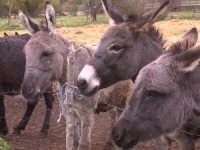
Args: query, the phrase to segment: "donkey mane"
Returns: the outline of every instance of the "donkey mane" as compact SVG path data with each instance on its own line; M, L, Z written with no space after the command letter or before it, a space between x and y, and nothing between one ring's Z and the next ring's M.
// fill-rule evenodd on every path
M172 44L172 46L170 46L170 48L165 52L168 53L169 53L173 55L179 54L183 52L184 51L189 50L187 49L191 48L191 46L192 44L190 40L186 40L184 43L184 44L180 41L177 42Z
M166 42L166 40L164 40L162 32L161 34L158 29L155 29L157 28L153 26L153 25L148 28L147 30L143 31L135 31L133 25L133 24L138 22L140 18L139 18L138 14L134 13L130 14L129 14L125 16L125 24L129 27L130 31L141 33L141 32L145 33L156 43L157 43L165 49L164 45Z
M160 45L165 49L164 45L166 42L167 41L163 38L163 34L161 33L160 32L160 31L153 26L152 25L149 29L149 30L146 31L146 32L152 40Z
M134 13L132 13L125 16L125 22L128 23L132 23L137 21L139 17L138 14Z

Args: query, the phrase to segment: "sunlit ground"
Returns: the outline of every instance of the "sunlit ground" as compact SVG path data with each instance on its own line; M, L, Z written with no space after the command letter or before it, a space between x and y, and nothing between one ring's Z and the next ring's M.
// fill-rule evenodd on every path
M109 27L109 25L105 25L103 24L101 25L89 25L82 27L78 27L72 28L74 27L65 28L61 28L57 29L57 33L58 32L66 38L70 40L72 40L81 44L90 44L98 42L101 37ZM185 20L171 19L173 20L163 21L159 22L154 25L159 29L161 33L163 33L165 39L167 39L167 45L176 40L187 31L191 29L192 27L196 27L200 34L200 20ZM7 31L5 32L9 35L14 35L15 31ZM24 30L15 30L20 34L26 33L26 31ZM4 31L0 31L0 36L3 36ZM198 40L199 44L200 42L200 37Z

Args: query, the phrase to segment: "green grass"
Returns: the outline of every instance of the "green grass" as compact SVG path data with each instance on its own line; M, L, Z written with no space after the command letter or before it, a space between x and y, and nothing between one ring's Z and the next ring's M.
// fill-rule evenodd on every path
M56 19L56 24L57 28L64 27L79 27L90 24L108 24L108 21L106 16L104 15L97 15L97 21L93 22L89 22L87 18L87 16L79 15L81 16L57 16ZM7 30L19 30L23 29L23 28L18 18L13 18L10 26L8 26L6 22L7 22L7 18L3 18L5 19L0 19L0 30L6 31ZM32 18L33 21L37 23L39 22L40 18Z
M7 150L11 149L11 145L5 140L1 138L0 139L0 150Z
M106 16L107 15L97 15L97 21L93 22L88 21L87 16L80 15L78 16L57 16L56 20L57 28L64 27L79 27L84 26L90 24L108 24L108 20ZM164 19L164 20L177 19L183 20L186 19L190 20L191 19L196 19L200 20L200 13L195 13L195 14L191 11L184 11L182 12L169 12ZM3 18L5 19L0 19L0 29L1 31L12 30L22 30L23 28L18 18L14 18L11 20L11 24L9 27L7 24L7 18ZM31 18L37 23L38 23L41 18Z
M184 11L180 12L169 12L165 18L164 20L177 19L183 20L188 19L186 20L196 19L200 20L200 13L195 13L194 15L193 11Z

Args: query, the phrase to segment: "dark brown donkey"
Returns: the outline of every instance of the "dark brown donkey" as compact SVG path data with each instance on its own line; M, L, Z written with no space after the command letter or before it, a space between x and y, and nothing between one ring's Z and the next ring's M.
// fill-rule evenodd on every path
M4 95L15 95L20 93L21 89L21 85L23 80L25 69L25 62L26 64L25 55L23 49L25 45L29 40L32 37L28 34L21 34L23 35L15 36L8 36L1 38L0 39L0 93L0 136L5 136L8 131L5 115ZM49 125L51 110L53 102L53 95L50 93L46 93L44 94L47 110L45 115L45 119L41 130L41 134L43 137L47 135L47 131L49 127ZM25 113L19 124L14 127L14 133L19 134L21 130L24 130L37 103L37 99L34 103L27 102L27 108Z
M130 78L134 81L139 71L146 65L154 60L163 53L166 51L163 47L165 42L162 37L158 30L157 31L153 25L162 14L167 9L169 2L167 1L158 9L140 17L134 17L123 22L121 18L113 17L116 11L109 10L108 4L105 8L107 9L107 13L115 24L115 26L109 28L107 32L103 36L100 43L98 48L94 56L81 72L78 79L78 84L79 88L83 94L87 95L91 95L95 93L100 89L107 87L121 80L129 79ZM184 143L187 143L193 150L194 146L193 136L178 132L175 133L164 136L162 138L165 144L164 146L161 142L159 147L166 150L169 149L170 144L172 140L176 139L184 150ZM196 29L194 29L189 32L184 36L186 37L190 36L192 32L197 33ZM196 41L197 40L197 36L190 39ZM107 4L105 0L101 1L106 5ZM115 15L119 17L119 14Z

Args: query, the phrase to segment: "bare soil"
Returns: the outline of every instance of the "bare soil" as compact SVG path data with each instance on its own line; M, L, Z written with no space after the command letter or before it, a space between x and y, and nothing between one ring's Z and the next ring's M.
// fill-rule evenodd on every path
M28 124L26 129L22 135L16 135L12 134L12 129L17 123L21 118L26 108L26 104L20 100L18 96L6 96L5 102L7 110L6 111L6 115L9 128L9 132L7 136L8 141L12 144L12 150L66 150L65 143L65 125L63 120L61 123L57 123L58 116L59 112L58 100L55 99L53 108L52 113L50 127L48 135L45 139L40 138L39 136L43 121L45 110L45 104L43 99L40 100ZM95 116L95 123L91 137L92 141L92 150L103 150L103 146L108 135L110 127L110 119L108 113L103 113ZM138 144L133 150L156 150L155 146L152 140L147 142ZM177 144L173 144L172 150L179 150ZM200 148L200 141L196 143L196 149L199 150Z

